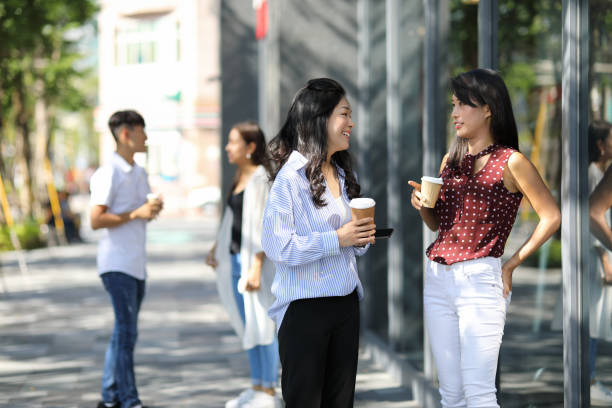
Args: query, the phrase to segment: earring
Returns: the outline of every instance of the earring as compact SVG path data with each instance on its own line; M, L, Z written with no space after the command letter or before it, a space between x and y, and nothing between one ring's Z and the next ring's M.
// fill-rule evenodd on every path
M246 156L247 159L251 159L251 153L247 153Z

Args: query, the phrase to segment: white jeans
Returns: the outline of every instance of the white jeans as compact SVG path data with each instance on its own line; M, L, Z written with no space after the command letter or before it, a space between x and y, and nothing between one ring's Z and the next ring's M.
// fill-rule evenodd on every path
M429 261L427 267L424 289L424 303L425 321L438 373L442 406L446 408L455 407L497 407L495 381L497 363L510 296L504 299L501 272L501 263L499 258L488 257L479 259L461 262L448 266Z

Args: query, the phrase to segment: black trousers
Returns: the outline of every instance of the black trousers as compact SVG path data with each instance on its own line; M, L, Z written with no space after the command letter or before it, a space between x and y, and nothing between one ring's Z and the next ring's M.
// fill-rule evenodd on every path
M306 299L297 300L291 303L284 317L278 334L280 359L282 367L282 394L287 408L348 408L353 407L359 344L359 306L357 291L346 296Z

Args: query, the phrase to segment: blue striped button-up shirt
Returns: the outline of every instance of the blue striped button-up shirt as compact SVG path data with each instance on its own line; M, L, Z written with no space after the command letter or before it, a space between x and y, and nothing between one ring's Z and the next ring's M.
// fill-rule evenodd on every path
M363 288L357 273L356 256L364 254L368 248L340 247L336 232L346 221L328 187L323 196L327 206L320 208L314 206L305 172L306 158L295 150L277 175L270 192L264 215L263 224L262 245L267 257L273 261L277 271L271 288L276 300L269 310L269 314L279 329L289 304L298 299L337 296L345 296L357 289L360 300L363 296ZM344 203L348 203L348 197L345 190L345 179L343 170L338 168L339 181Z

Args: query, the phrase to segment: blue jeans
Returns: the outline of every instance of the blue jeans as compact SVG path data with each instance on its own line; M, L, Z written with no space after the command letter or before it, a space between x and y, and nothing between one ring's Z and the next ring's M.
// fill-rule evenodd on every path
M251 378L253 386L261 386L265 388L273 388L277 385L279 361L278 342L275 336L273 343L266 345L259 345L247 350L251 374ZM233 254L231 258L232 260L232 275L234 294L238 308L243 322L245 321L245 312L243 295L239 293L237 288L239 280L241 276L241 267L240 254Z
M596 357L597 353L598 339L590 337L590 354L589 358L590 366L590 380L593 380L595 376L595 369Z
M140 403L135 382L133 356L138 333L137 324L140 307L145 294L145 281L139 280L121 272L107 272L101 275L105 289L109 293L114 310L115 320L115 326L106 352L105 359L101 393L103 402L113 403L120 402L122 408L129 408Z

